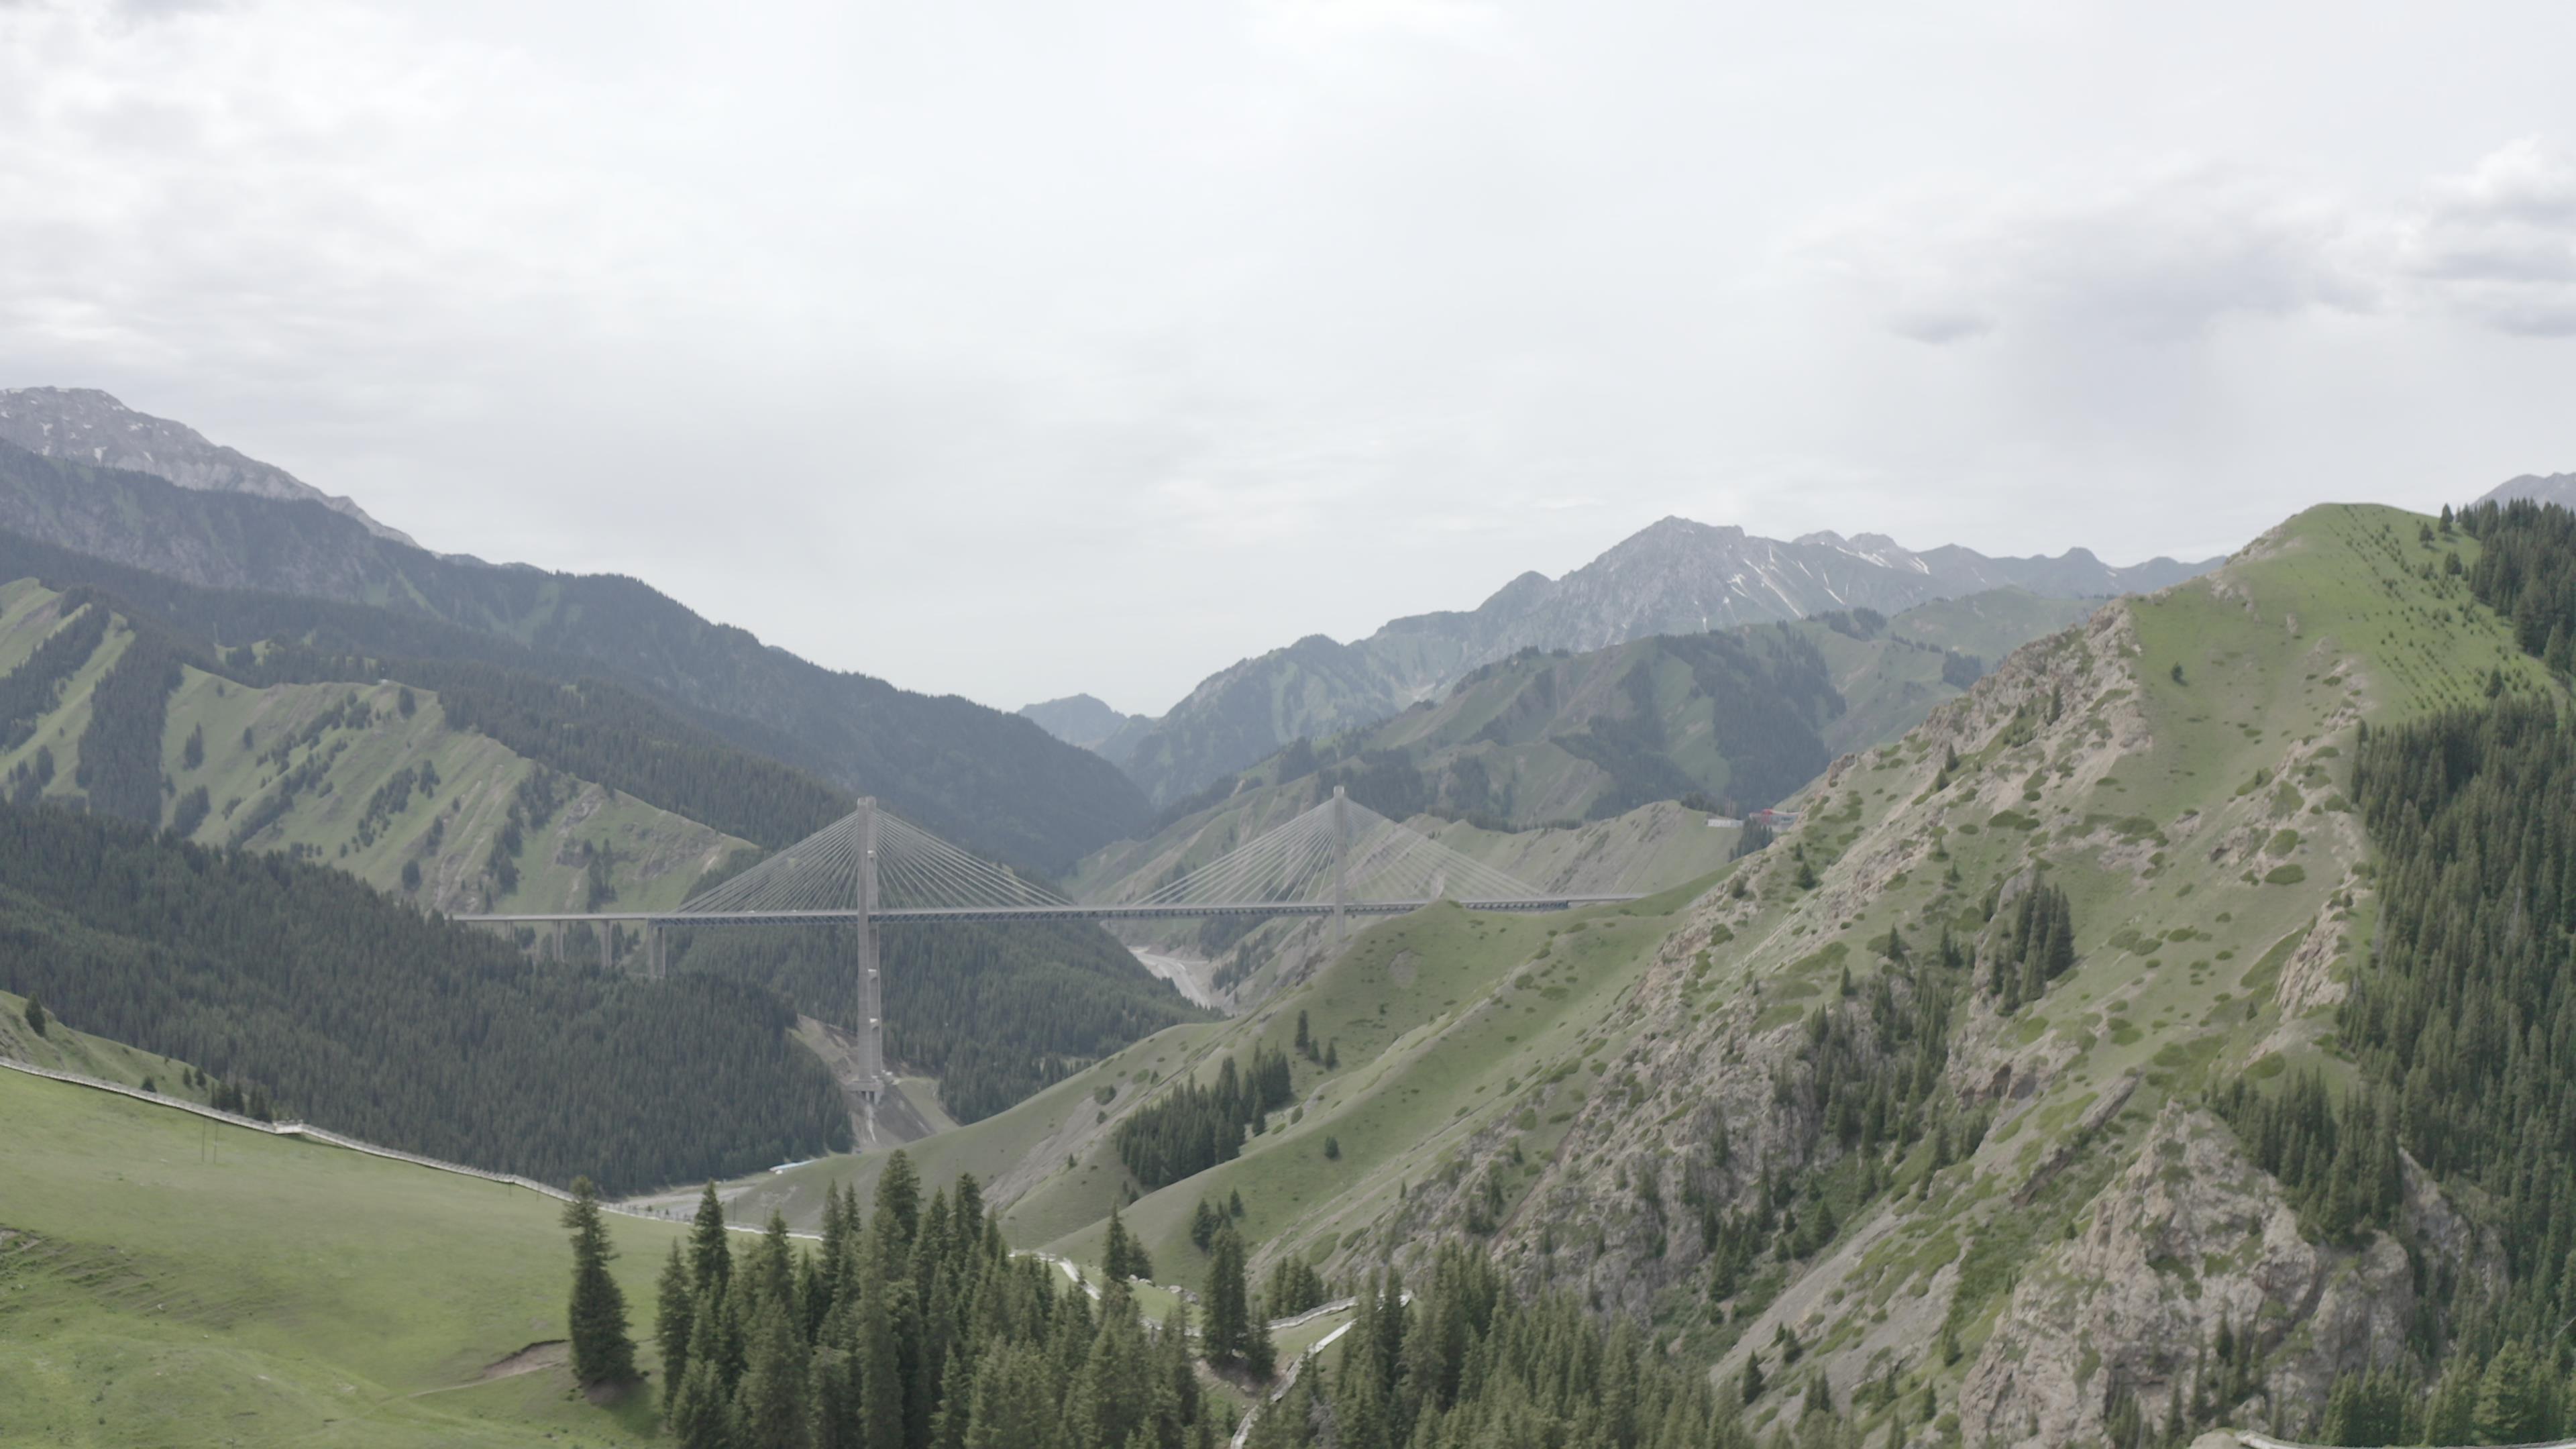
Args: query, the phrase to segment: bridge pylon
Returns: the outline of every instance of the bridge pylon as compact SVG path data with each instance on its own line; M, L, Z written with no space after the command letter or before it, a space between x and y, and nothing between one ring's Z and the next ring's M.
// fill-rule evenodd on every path
M856 901L860 914L856 922L857 1054L856 1086L873 1130L876 1110L884 1085L883 1021L878 918L880 898L876 803L872 797L858 800L858 861Z
M1333 836L1332 931L1334 948L1337 953L1345 947L1348 888L1349 807L1345 787L1336 784L1333 792L1331 827Z

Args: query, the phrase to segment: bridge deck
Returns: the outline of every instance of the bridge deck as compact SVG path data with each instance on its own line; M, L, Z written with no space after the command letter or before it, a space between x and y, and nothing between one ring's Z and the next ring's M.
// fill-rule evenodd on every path
M663 911L455 914L450 919L472 924L522 924L608 922L699 926L810 923L871 917L880 922L1173 919L1219 916L1330 916L1335 908L1328 903L1239 903L1176 905L1067 905L979 907L881 908L872 913L855 908L778 911L710 912ZM1465 909L1544 912L1643 899L1638 894L1457 901ZM1341 910L1350 915L1401 915L1434 903L1430 900L1349 902Z

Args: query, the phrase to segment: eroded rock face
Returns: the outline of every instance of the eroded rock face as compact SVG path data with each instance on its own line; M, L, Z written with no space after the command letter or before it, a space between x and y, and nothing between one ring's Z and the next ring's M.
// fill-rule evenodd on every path
M2277 1181L2247 1159L2229 1128L2205 1112L2168 1104L2146 1137L2135 1161L2090 1204L2086 1229L2031 1265L1959 1390L1958 1411L1966 1444L2059 1445L2099 1435L2115 1391L2132 1393L2150 1421L2160 1421L2176 1392L2189 1403L2204 1373L2217 1393L2213 1346L2223 1322L2236 1334L2254 1333L2263 1364L2256 1383L2295 1412L2321 1403L2337 1372L2395 1360L2416 1306L2412 1274L2404 1250L2385 1233L2348 1252L2306 1242ZM2438 1250L2463 1238L2438 1195L2418 1179L2410 1183L2410 1212Z
M275 466L215 444L185 425L134 411L109 394L96 389L39 387L0 391L0 439L39 454L99 466L152 474L186 489L242 493L275 500L317 502L360 523L375 535L408 545L415 542L405 534L375 521L346 496L329 495Z

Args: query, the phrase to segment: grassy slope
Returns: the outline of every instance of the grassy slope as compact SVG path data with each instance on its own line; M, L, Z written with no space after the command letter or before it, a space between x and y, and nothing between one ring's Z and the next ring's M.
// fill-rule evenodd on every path
M1942 679L1943 650L1974 656L1991 667L2019 646L2084 619L2101 606L2099 601L2050 599L2006 589L1923 605L1892 617L1881 634L1862 641L1811 620L1787 626L1808 638L1822 653L1846 702L1845 714L1823 727L1828 749L1838 755L1895 740L1922 722L1934 708L1963 693Z
M152 1090L170 1096L205 1102L212 1088L191 1089L182 1078L189 1064L71 1028L51 1019L43 1035L33 1031L25 1016L26 998L0 990L0 1057L131 1086L151 1083Z
M1575 1044L1604 1032L1697 886L1635 904L1539 917L1484 915L1444 905L1373 925L1313 978L1243 1018L1163 1032L995 1117L908 1148L927 1181L971 1170L993 1185L1013 1241L1096 1263L1102 1222L1129 1182L1109 1139L1119 1118L1183 1077L1210 1080L1222 1059L1247 1057L1256 1042L1288 1051L1302 1009L1316 1038L1337 1044L1338 1071L1293 1058L1302 1121L1283 1111L1237 1160L1144 1196L1125 1211L1165 1282L1197 1283L1206 1260L1187 1240L1188 1214L1202 1195L1221 1201L1240 1191L1258 1267L1287 1252L1322 1256L1385 1215L1411 1180L1431 1174L1464 1138L1521 1108L1515 1095L1549 1077L1549 1113L1566 1112L1585 1092ZM823 1183L848 1179L871 1189L880 1158L833 1159L737 1185L746 1211L779 1207L800 1224L818 1215ZM1562 1119L1535 1127L1529 1146L1541 1152L1563 1129ZM1339 1157L1323 1157L1325 1138L1337 1139Z
M650 1435L650 1407L638 1401L604 1412L572 1398L560 1369L467 1389L487 1366L531 1343L561 1337L569 1258L554 1202L523 1191L217 1124L131 1100L0 1071L0 1119L9 1123L8 1169L1 1182L0 1258L0 1441L114 1445L300 1442L331 1445L450 1445L637 1442ZM676 1226L611 1217L630 1314L649 1329L651 1281Z
M2359 958L2372 919L2367 842L2340 794L2357 719L2385 722L2481 697L2491 668L2517 689L2554 689L2455 581L2422 579L2413 515L2341 506L2307 513L2214 577L2139 601L2033 648L1912 738L1849 760L1799 799L1810 819L1794 836L1824 877L1818 890L1797 890L1788 847L1741 867L1749 895L1687 887L1637 907L1514 921L1439 908L1372 927L1346 955L1243 1019L1164 1034L990 1122L919 1145L934 1178L965 1164L1002 1176L1014 1238L1089 1257L1122 1183L1107 1131L1151 1090L1139 1073L1205 1072L1259 1040L1286 1047L1299 1009L1341 1049L1342 1071L1295 1066L1304 1119L1252 1139L1241 1159L1142 1198L1125 1212L1167 1281L1194 1281L1203 1264L1184 1232L1194 1202L1242 1191L1258 1265L1292 1252L1344 1269L1456 1229L1459 1186L1498 1168L1508 1184L1497 1251L1533 1267L1546 1237L1605 1235L1557 1261L1615 1290L1704 1356L1794 1322L1840 1384L1918 1356L1956 1296L1968 1366L2003 1301L2010 1274L2102 1182L2155 1109L2264 1057L2317 1062L2332 1003L2311 980L2284 1013L2285 962L2303 941L2329 972ZM2017 1087L1978 1154L1921 1203L1882 1197L1748 1322L1727 1330L1699 1313L1692 1244L1673 1239L1679 1282L1621 1239L1635 1200L1620 1164L1686 1150L1731 1061L1763 1060L1848 967L1866 990L1876 940L1897 924L1921 950L1945 920L1966 929L1985 890L2038 861L2073 898L2081 955L2078 966L2013 1019L1971 1008L1958 1031L1953 1076L2007 1070ZM2008 724L2018 706L2042 721L2053 690L2076 703L2019 741ZM1949 791L1929 792L1945 740L1959 741L1964 766ZM2085 1115L2124 1089L2128 1107L2088 1134ZM1900 1170L1908 1185L1926 1166L1921 1151Z
M232 816L255 805L273 785L276 769L258 757L353 692L374 712L370 724L327 733L321 747L342 746L319 784L303 792L287 814L246 843L254 848L299 850L389 891L399 890L404 864L417 859L423 868L423 902L451 910L481 907L481 870L518 784L536 767L484 734L448 728L434 693L414 689L416 712L407 719L396 710L399 685L283 685L253 690L189 668L169 703L163 769L178 795L203 784L214 809L192 838L213 845L230 841ZM617 907L646 910L678 904L702 873L744 842L629 796L585 784L541 831L531 831L519 857L519 888L489 905L497 910L580 910L586 902L582 844L613 850ZM88 723L90 693L130 637L120 626L65 690L62 702L19 751L0 755L0 775L41 746L52 748L58 768L50 795L74 793L78 739ZM59 622L51 592L21 580L0 588L0 671L16 667ZM442 785L434 799L417 793L362 846L358 830L371 795L398 771L424 762L436 766ZM183 765L184 743L197 728L203 730L205 759L194 771ZM435 850L425 845L430 826L443 816L447 825Z
M1965 1026L1952 1074L2006 1067L2038 1090L2010 1101L1969 1171L1919 1206L1897 1205L1831 1255L1742 1336L1766 1343L1778 1322L1800 1323L1843 1383L1909 1347L1873 1318L1898 1295L1962 1293L1968 1363L2000 1304L2012 1248L2080 1203L2131 1132L2167 1097L2192 1093L2266 1055L2313 1063L2331 1000L2308 990L2287 1021L2279 994L2290 950L2311 937L2339 973L2364 950L2371 919L2367 843L2341 795L2356 719L2387 722L2480 697L2491 668L2520 689L2555 689L2456 581L2421 580L2415 516L2377 508L2312 509L2213 578L2119 606L2131 632L2061 636L2024 660L2023 698L2044 700L2041 667L2066 669L2088 645L2111 687L2079 717L2020 746L1991 733L2014 682L1978 694L1963 733L1986 738L1949 792L1926 793L1939 759L1931 733L1862 758L1799 801L1813 812L1797 837L1823 869L1822 889L1796 892L1785 856L1766 863L1755 904L1729 919L1735 942L1717 953L1718 991L1772 1002L1755 1025L1769 1031L1795 1020L1844 963L1866 983L1873 940L1900 924L1919 946L1992 884L2039 860L2074 899L2079 965L2016 1018ZM1586 1151L1558 1165L1571 1180L1656 1137L1627 1122L1588 1122ZM2086 1143L2082 1115L2133 1074L2138 1090L2099 1143ZM1705 1033L1661 1055L1668 1069L1752 1038ZM1671 981L1646 994L1648 1015L1686 1020L1687 989ZM2064 1184L2027 1204L2010 1201L2066 1148ZM1658 1317L1701 1336L1683 1299L1665 1296ZM1995 1251L1941 1273L1980 1240Z

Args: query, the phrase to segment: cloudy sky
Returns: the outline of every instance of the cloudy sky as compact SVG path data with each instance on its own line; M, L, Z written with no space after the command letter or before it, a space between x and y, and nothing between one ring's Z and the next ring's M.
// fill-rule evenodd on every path
M694 606L827 663L1007 706L1079 690L1157 712L1213 668L1312 631L1351 638L1400 613L1472 605L1520 570L1560 573L1668 513L1784 536L1822 527L2023 554L2086 545L2114 561L2223 552L2296 508L2331 497L2435 505L2521 472L2576 469L2576 7L2543 3L1730 4L1688 0L1106 0L1085 4L93 4L0 0L0 385L96 385L358 500L434 548L644 577Z

